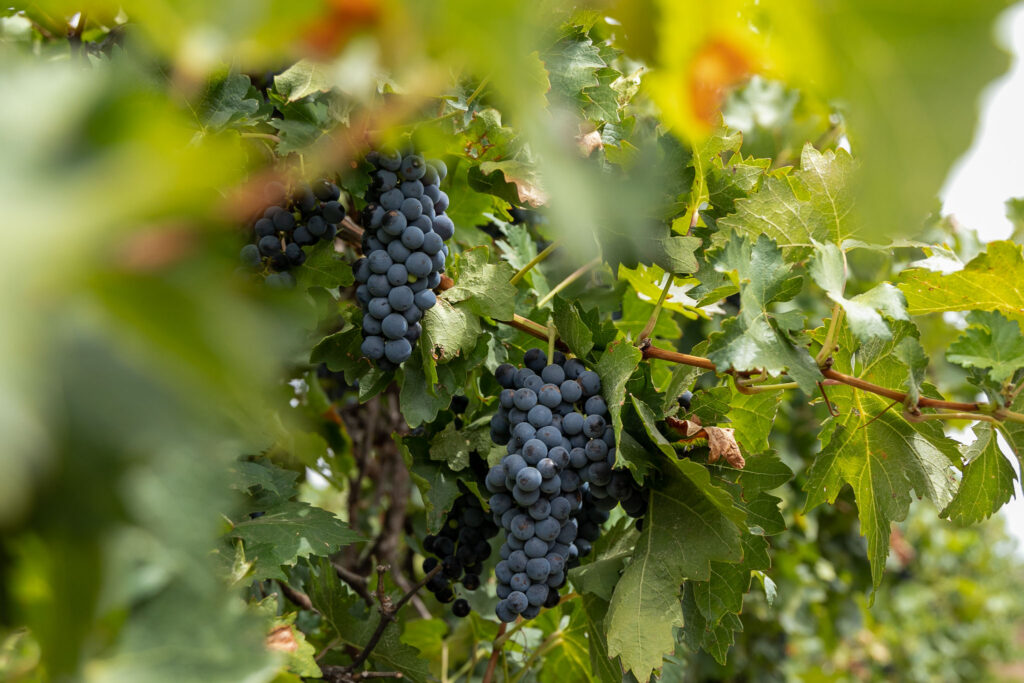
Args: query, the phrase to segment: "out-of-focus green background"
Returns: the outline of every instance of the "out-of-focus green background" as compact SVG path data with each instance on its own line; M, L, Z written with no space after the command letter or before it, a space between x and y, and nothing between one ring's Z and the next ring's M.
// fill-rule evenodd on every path
M867 234L876 239L918 236L917 217L933 206L935 189L971 140L980 89L1009 63L991 37L1004 3L955 0L761 3L628 0L577 7L554 1L283 0L72 3L56 0L0 9L0 219L5 257L0 275L0 677L6 680L273 681L283 662L264 647L265 623L225 586L226 569L210 549L233 505L228 468L239 453L253 452L288 432L279 415L287 367L306 361L311 321L308 303L237 279L239 187L269 163L250 139L202 107L208 83L226 73L274 74L303 58L322 62L321 77L344 95L336 130L318 131L305 159L311 167L342 168L364 150L345 130L395 132L460 82L486 79L489 95L544 177L550 221L570 241L592 230L614 230L647 213L649 179L638 171L635 184L610 186L578 156L567 105L551 96L543 58L569 19L614 35L640 80L639 113L660 109L686 145L705 134L687 72L694 47L717 35L745 58L763 65L764 75L730 97L725 121L745 133L743 153L787 159L834 128L837 110L853 150L868 170L860 204ZM667 665L664 678L970 680L1024 678L1024 566L999 517L975 528L954 528L924 510L903 524L886 581L868 610L870 579L850 500L800 516L799 488L792 486L787 515L797 530L776 551L776 605L752 604L726 670L700 655ZM769 41L736 40L735 10L754 11ZM801 412L793 403L779 443L798 464ZM104 44L94 52L61 39L85 15L82 43ZM307 487L305 496L327 507L339 505L326 494Z

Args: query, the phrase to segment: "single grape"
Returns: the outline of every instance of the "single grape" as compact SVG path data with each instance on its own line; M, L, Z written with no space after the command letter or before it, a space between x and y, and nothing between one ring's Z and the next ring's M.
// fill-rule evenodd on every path
M417 251L411 254L406 260L406 266L410 274L419 277L427 277L431 272L432 267L431 258L424 252Z
M371 300L367 307L369 314L378 320L382 320L393 312L387 298L378 297Z
M242 249L240 253L240 259L243 264L250 267L258 267L262 262L259 247L254 244L247 244Z
M407 156L402 160L400 168L402 176L407 180L417 180L423 177L425 173L426 163L422 156L413 154Z
M505 388L512 388L515 374L515 368L510 364L506 363L498 366L495 371L495 377L499 384L500 385Z
M468 602L464 599L456 599L452 607L452 611L455 616L461 618L468 616L471 610ZM477 579L477 585L479 585L479 579Z
M401 234L401 241L404 246L411 250L415 250L421 247L424 241L424 234L422 230L414 225L408 225Z
M398 339L404 337L408 330L408 324L405 318L401 315L397 313L392 313L383 319L380 326L384 336L389 339Z
M280 240L274 236L261 237L258 243L258 249L264 256L272 256L282 251Z
M361 351L364 356L373 360L378 360L384 357L385 347L385 343L383 338L379 336L368 336L363 341L361 345Z
M415 306L424 311L433 307L436 303L436 296L431 290L423 290L416 293L414 297Z
M544 558L533 558L528 560L526 568L526 573L529 578L535 581L542 582L546 580L551 570L550 563Z
M593 371L586 370L579 374L578 380L583 390L584 396L593 396L599 393L601 388L600 377Z
M602 436L604 432L606 424L604 418L599 415L591 415L586 418L584 425L583 434L590 438L597 438Z
M685 410L690 410L693 397L693 393L689 390L682 392L677 399L678 405Z
M587 415L605 415L607 412L607 407L603 398L599 396L592 396L585 402L585 411Z
M373 175L374 188L380 192L385 192L395 188L398 183L398 177L394 172L386 170L378 170Z
M388 296L387 300L394 311L405 311L414 305L414 295L408 286L400 286L392 289Z
M567 379L576 380L586 369L584 363L578 359L574 358L566 361L563 367L566 374Z
M387 253L393 262L398 263L403 263L408 271L409 269L407 262L411 252L399 241L393 241L387 245Z
M424 187L423 183L418 180L408 180L401 183L400 188L406 198L418 198L423 195Z
M446 211L449 205L449 197L445 192L441 191L437 200L435 203L435 213L440 214Z
M529 492L537 489L541 485L542 479L542 475L536 468L528 466L520 470L516 476L516 483L518 487L524 491Z
M365 336L381 336L382 330L381 321L367 313L363 315L362 324L362 330Z
M528 419L531 424L538 428L543 428L549 426L552 420L552 415L551 411L547 406L541 405L536 405L528 411Z
M322 216L312 216L306 223L306 228L312 236L319 238L323 237L327 233L328 225Z
M540 374L542 378L545 382L550 384L559 385L566 379L564 369L560 366L556 364L552 364L545 367Z
M254 223L254 234L258 237L272 236L277 233L277 229L272 220L267 218L261 218Z
M542 492L538 489L531 491L525 491L518 486L514 486L512 492L514 500L522 507L528 507L538 500Z
M389 283L394 286L398 286L405 285L408 281L408 274L404 264L398 263L393 263L388 269L386 275Z
M386 211L395 211L399 210L405 198L401 190L395 188L380 195L380 204Z
M386 275L380 274L372 274L367 281L367 291L374 297L386 297L391 290L391 286L387 279Z
M570 404L575 403L581 399L583 394L583 389L577 380L573 380L567 379L560 384L560 388L562 399Z
M533 607L539 607L543 605L548 596L548 586L542 583L533 585L526 591L526 595L529 605Z
M294 215L287 211L282 211L275 214L272 220L275 227L280 230L289 231L295 227L296 223Z
M413 221L419 218L423 214L422 205L418 198L408 197L402 201L400 208L401 213L406 217L407 221Z
M513 591L518 591L525 592L531 584L529 577L525 572L520 572L512 575L509 584Z
M400 364L407 360L411 355L412 348L409 340L402 338L403 339L390 340L385 343L385 355L387 359L396 364Z
M381 222L381 231L386 234L395 237L399 237L407 227L408 223L405 215L396 209L392 209L385 213Z
M432 225L434 232L438 234L445 241L453 237L455 227L453 221L446 215L437 212L438 214L432 221Z
M548 551L548 546L546 542L536 537L533 537L524 543L523 550L529 558L541 557L545 556Z
M520 588L516 583L510 583L512 591L505 602L509 610L516 614L521 614L528 608L529 602L525 592L529 587L529 583L527 579L527 583Z

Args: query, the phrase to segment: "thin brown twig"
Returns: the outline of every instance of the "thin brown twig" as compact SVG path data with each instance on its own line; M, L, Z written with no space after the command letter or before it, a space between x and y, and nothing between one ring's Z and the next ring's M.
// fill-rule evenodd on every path
M418 591L434 576L444 568L440 564L429 572L396 602L393 605L383 589L383 582L385 569L382 565L378 567L379 577L378 591L380 602L380 620L375 630L367 644L346 668L349 672L353 671L363 664L367 658L380 641L388 625L395 620L396 615L411 598Z
M276 582L281 591L283 596L296 605L303 609L310 611L316 611L312 604L311 599L305 594L291 587L281 580L277 580Z
M817 385L824 400L825 404L830 416L835 417L839 415L838 411L834 408L827 394L822 382L818 381Z
M332 564L339 578L351 587L356 594L360 596L367 605L372 607L374 603L373 598L367 588L366 579L343 566L335 560Z
M499 658L502 651L504 641L501 640L507 628L507 624L503 622L499 627L494 642L492 650L484 676L481 683L491 683L497 664Z

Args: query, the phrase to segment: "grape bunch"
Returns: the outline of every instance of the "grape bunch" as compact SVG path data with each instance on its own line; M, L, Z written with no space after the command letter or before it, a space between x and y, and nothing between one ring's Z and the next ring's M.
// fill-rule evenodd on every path
M535 348L526 351L521 369L506 363L498 367L494 376L503 388L499 397L500 408L491 421L491 439L498 444L507 446L507 456L490 469L485 480L492 516L507 533L495 571L498 582L497 618L508 623L520 615L529 620L538 614L542 607L558 604L559 590L566 584L566 571L589 553L600 532L600 526L609 516L605 500L615 502L603 488L611 482L615 453L614 429L606 422L607 406L601 395L601 378L578 359L569 359L557 351L550 365L544 351ZM594 486L602 487L600 498L593 495Z
M440 283L449 249L445 242L454 235L454 223L445 213L449 200L439 186L448 171L441 160L428 161L416 154L373 152L366 157L374 167L371 185L366 195L367 205L363 213L364 234L362 244L363 257L355 263L356 296L363 309L362 331L364 339L361 348L363 355L376 362L381 369L392 370L408 359L422 331L420 321L424 313L436 304L435 290Z
M312 246L321 240L332 240L337 232L337 226L345 217L345 209L339 201L340 193L338 186L328 179L319 179L311 184L299 183L289 195L281 183L271 181L265 189L265 195L271 203L252 225L254 243L247 244L241 249L240 257L243 265L256 269L268 266L272 273L266 277L266 284L277 287L291 287L296 283L289 270L303 264L307 257L302 247Z
M423 542L424 551L434 555L425 559L421 568L428 573L440 564L443 569L428 581L426 586L441 603L453 603L452 610L456 617L466 617L470 611L469 603L463 598L456 599L453 584L460 582L465 589L472 591L479 587L481 582L480 575L483 564L491 554L489 540L497 534L499 528L487 515L477 497L470 492L460 483L462 493L455 501L439 533L426 536Z

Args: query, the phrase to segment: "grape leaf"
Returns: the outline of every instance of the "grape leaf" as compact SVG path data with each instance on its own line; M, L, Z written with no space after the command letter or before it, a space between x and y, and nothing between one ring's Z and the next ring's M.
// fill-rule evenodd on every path
M750 498L759 491L771 490L786 483L793 478L793 472L778 456L772 453L764 453L755 458L750 458L743 470L739 471L737 480L743 489L744 497Z
M647 680L652 670L660 666L663 654L673 651L675 644L671 629L684 625L679 599L681 583L687 578L706 580L710 578L712 561L739 561L742 557L739 528L686 477L677 470L667 467L665 475L652 490L644 527L631 559L614 591L607 614L607 630L609 654L621 657L624 666L640 680Z
M1024 321L1024 289L1020 286L1024 279L1024 259L1021 252L1021 246L1008 241L989 242L986 252L975 257L961 270L947 274L916 268L906 270L899 274L898 286L907 298L908 312L912 315L949 311L976 310L998 311L1012 320Z
M239 461L232 467L232 487L247 493L252 488L258 487L271 494L280 500L287 500L297 494L296 483L299 474L293 471L280 468L266 461Z
M738 152L742 143L742 134L721 126L695 147L689 165L694 169L695 177L690 191L685 215L673 224L673 230L686 233L694 223L693 217L702 205L710 200L708 178L712 169L721 165L721 155L726 152Z
M753 571L768 569L771 565L767 541L761 536L746 533L742 536L743 556L742 561L734 563L722 562L712 562L709 581L688 581L693 590L695 603L708 624L717 625L727 613L738 614L742 608L744 595L749 589Z
M815 254L809 269L811 276L833 301L842 306L852 332L859 339L864 340L874 337L888 338L890 331L882 315L899 320L908 319L903 300L899 290L889 283L883 283L852 298L846 298L844 292L846 285L846 259L839 247L832 243L821 243L813 241Z
M908 395L908 402L915 406L920 397L921 388L925 380L925 376L928 366L928 358L919 340L915 337L906 336L896 346L893 351L896 357L907 369L907 374L903 387Z
M607 66L598 49L589 38L581 35L580 39L570 38L561 41L542 57L548 72L551 85L551 92L568 101L577 101L581 92L587 88L599 85L597 70Z
M745 198L758 189L771 165L771 159L743 158L737 151L726 164L713 163L708 170L706 178L709 207L702 214L718 218L735 212L737 200Z
M452 304L443 294L434 306L425 312L422 320L423 332L420 342L435 361L443 363L474 349L481 334L480 319L466 307Z
M261 101L252 96L250 79L245 74L230 74L223 79L211 85L204 94L203 99L197 108L197 116L209 130L219 130L234 124L252 124L261 107Z
M422 353L415 353L403 366L399 381L401 389L399 397L400 410L407 424L412 428L431 421L436 417L439 411L448 407L456 389L460 384L452 374L450 364L436 367L434 377L439 380L435 383L431 384L424 368L423 354L427 353L425 349Z
M595 596L584 594L581 599L582 611L575 617L582 621L589 636L591 669L596 679L600 681L616 681L622 679L622 672L620 667L609 653L608 642L606 635L606 628L608 605L607 601Z
M977 439L966 448L965 457L967 463L957 494L942 512L942 516L964 524L978 523L988 518L1008 502L1013 495L1016 475L1011 464L1001 451L996 437L998 433L990 423L979 423L973 428Z
M825 421L820 437L822 448L813 461L804 487L808 494L806 510L826 501L834 502L844 482L852 485L859 510L862 536L866 536L874 586L878 586L883 576L891 524L905 518L911 499L911 489L943 508L952 500L957 484L950 471L961 462L955 442L943 435L941 426L934 422L908 423L897 410L889 410L893 402L889 399L845 386L829 387L829 396L840 414ZM845 324L838 336L839 350L834 356L836 368L878 385L890 387L898 386L908 374L908 368L894 355L894 348L906 337L917 334L911 323L900 322L893 325L893 337L887 340L877 339L858 345Z
M553 299L553 318L558 335L569 347L570 351L579 357L586 357L593 348L593 333L589 325L585 323L578 308L577 304L563 300L560 296Z
M792 266L784 261L781 251L771 239L761 234L753 246L748 240L734 235L729 243L714 255L716 269L729 273L740 288L740 313L735 317L722 322L722 331L710 337L708 356L716 365L719 372L731 369L741 371L762 369L773 375L788 373L807 395L813 393L822 375L806 348L794 346L785 332L793 326L793 322L768 310L770 303L791 300L802 288L802 277L794 274Z
M972 311L967 316L968 327L956 341L949 347L946 356L949 361L966 368L985 368L987 377L997 386L1011 379L1016 371L1024 366L1024 338L1021 334L1020 325L1016 320L1009 320L998 312Z
M591 641L586 621L579 613L584 609L576 602L566 604L560 609L568 618L568 625L559 631L558 645L547 651L543 659L543 664L539 672L539 680L543 683L564 683L568 681L596 681L591 672Z
M309 60L304 59L297 62L286 70L274 77L274 90L288 102L293 102L314 94L331 90L330 76L324 67Z
M453 266L455 285L444 293L443 298L452 303L463 302L463 306L477 315L510 321L515 311L516 287L509 282L514 273L512 267L507 263L502 262L494 264L489 263L489 250L485 247L477 247L461 253Z
M850 180L856 164L851 156L843 150L820 152L809 143L802 149L800 170L783 177L767 176L757 193L736 201L736 213L717 221L722 235L729 230L752 237L765 235L782 247L811 247L814 240L838 244L857 235L861 229L854 221L851 214L853 203Z
M331 372L343 372L347 383L353 384L373 368L371 363L361 352L362 337L361 330L358 326L348 324L340 331L325 337L313 347L310 357L310 362L314 364L324 363Z
M255 577L288 580L280 566L293 565L299 558L314 555L329 555L346 545L363 540L361 536L352 530L332 513L300 501L285 501L267 510L264 515L238 523L228 532L229 536L241 539L245 545L247 557L253 561Z
M687 625L683 630L684 641L691 650L705 649L720 664L724 666L726 662L728 652L733 643L735 631L743 631L742 624L737 616L733 614L728 614L716 625L709 624L697 606L695 595L691 582L687 582L684 588L682 598L682 611Z
M768 439L783 392L771 391L743 394L731 386L727 387L722 386L700 391L695 396L692 402L692 411L706 425L728 422L728 426L735 429L735 437L746 453L751 455L768 451L769 447Z
M616 447L618 445L622 429L622 421L621 412L626 399L625 385L642 360L642 353L635 347L623 339L610 344L594 369L601 378L602 388L602 394L607 404L609 414L616 436Z
M470 453L474 451L485 453L489 451L492 445L489 428L489 417L484 417L469 425L459 428L451 421L441 432L435 435L431 442L430 457L431 459L445 462L452 471L460 471L468 466Z
M304 290L313 287L321 287L329 290L352 285L354 281L353 269L336 250L332 240L326 240L306 250L307 258L303 265L295 271L298 285Z
M446 516L452 508L454 501L460 493L457 483L458 478L447 466L431 461L430 444L422 437L405 436L395 438L401 453L413 480L420 492L426 509L426 526L429 533L439 532Z

